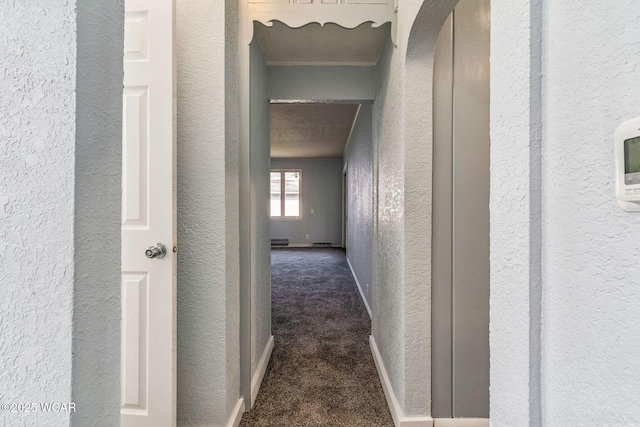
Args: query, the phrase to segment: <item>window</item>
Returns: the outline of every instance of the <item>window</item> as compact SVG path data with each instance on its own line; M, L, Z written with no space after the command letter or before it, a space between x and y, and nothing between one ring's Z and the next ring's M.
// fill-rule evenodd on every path
M270 216L273 218L300 218L301 214L300 199L301 201L301 170L271 170L270 177Z

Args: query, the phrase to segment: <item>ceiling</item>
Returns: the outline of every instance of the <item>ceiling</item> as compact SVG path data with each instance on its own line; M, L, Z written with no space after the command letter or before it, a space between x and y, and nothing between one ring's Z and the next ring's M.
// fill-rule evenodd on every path
M371 23L365 23L353 29L346 29L335 24L328 23L323 26L317 23L309 24L297 29L291 28L276 20L271 27L255 23L255 36L269 65L312 65L316 66L339 65L374 66L377 62L389 36L390 28L389 23L377 28L372 28ZM338 158L342 157L359 105L347 104L271 104L271 156L275 158Z
M276 158L341 158L349 137L358 106L353 104L271 104L271 157Z

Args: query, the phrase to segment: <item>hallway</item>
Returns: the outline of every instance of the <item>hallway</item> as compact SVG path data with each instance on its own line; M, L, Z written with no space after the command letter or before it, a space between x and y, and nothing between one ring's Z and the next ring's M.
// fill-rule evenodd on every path
M270 362L254 408L243 416L240 426L394 426L369 348L368 337L371 330L370 320L341 249L274 249L271 256L272 274L272 325L275 344Z

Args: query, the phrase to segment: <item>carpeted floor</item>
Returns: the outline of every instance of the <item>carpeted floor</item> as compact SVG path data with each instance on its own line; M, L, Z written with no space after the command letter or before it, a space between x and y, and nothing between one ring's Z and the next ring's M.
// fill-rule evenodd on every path
M370 320L346 261L344 251L337 249L273 249L272 254L272 330L276 341L268 368L255 405L251 412L244 415L240 426L275 426L280 427L297 426L394 426L369 348Z

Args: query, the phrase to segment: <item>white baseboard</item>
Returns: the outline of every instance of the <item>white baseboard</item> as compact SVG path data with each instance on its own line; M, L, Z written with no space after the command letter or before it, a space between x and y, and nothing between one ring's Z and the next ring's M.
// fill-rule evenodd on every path
M252 379L251 386L251 407L253 407L259 391L260 385L262 384L274 345L274 336L272 335L269 339L257 367Z
M396 398L392 387L385 367L377 347L374 337L370 335L370 345L374 360L383 388L385 395L394 423L395 427L433 427L433 418L429 417L417 417L405 416Z
M372 318L372 312L370 307L365 297L361 286L356 275L352 266L348 258L347 257L347 262L349 267L351 271L351 273L356 283L362 299L369 315L370 319Z
M240 398L237 403L231 416L227 423L227 427L238 427L241 421L242 416L245 411L245 406L244 399Z
M487 418L434 418L434 427L490 427L490 420Z

